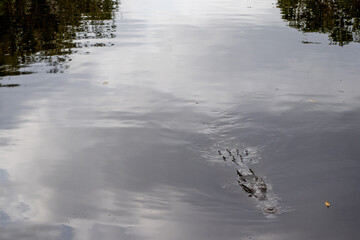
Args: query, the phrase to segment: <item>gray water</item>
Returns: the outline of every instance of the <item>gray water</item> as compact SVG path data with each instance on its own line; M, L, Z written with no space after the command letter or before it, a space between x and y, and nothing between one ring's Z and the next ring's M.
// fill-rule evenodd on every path
M211 239L275 240L286 239L357 239L359 223L360 171L360 67L358 32L350 32L345 40L331 35L331 29L312 30L288 20L284 13L289 8L278 7L284 1L255 1L211 0L131 1L125 0L114 5L108 16L86 12L67 26L73 26L70 41L61 39L54 53L40 47L6 53L3 58L0 96L0 239L154 239L158 240ZM224 161L218 153L227 149L249 152L245 162L267 184L267 197L265 201L249 196L238 184L237 165L228 159ZM273 204L278 211L269 214L263 211L264 204ZM324 201L332 205L327 209Z

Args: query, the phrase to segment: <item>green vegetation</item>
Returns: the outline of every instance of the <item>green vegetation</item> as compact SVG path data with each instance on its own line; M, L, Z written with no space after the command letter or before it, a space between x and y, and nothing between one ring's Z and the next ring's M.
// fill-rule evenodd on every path
M45 61L53 63L54 60L52 56L58 56L57 62L64 62L75 46L74 40L80 37L76 34L80 31L83 32L89 31L83 27L85 21L91 21L90 25L103 25L102 21L109 20L114 18L114 11L118 3L113 0L78 0L74 1L70 0L0 0L0 76L22 74L18 71L21 67L33 62ZM96 33L97 37L101 37L101 33ZM98 31L104 30L97 27Z
M328 34L332 44L337 44L341 46L353 41L356 42L360 42L360 0L278 0L278 6L281 10L282 18L289 22L289 26L300 30L304 32L319 32Z

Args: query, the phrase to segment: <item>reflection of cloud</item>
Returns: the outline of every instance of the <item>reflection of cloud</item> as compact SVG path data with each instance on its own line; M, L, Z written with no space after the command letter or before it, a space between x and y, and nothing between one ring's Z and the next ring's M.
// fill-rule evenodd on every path
M0 224L3 225L14 222L22 221L28 219L28 213L30 209L29 205L25 203L20 197L20 193L19 193L14 185L9 178L9 175L7 171L3 169L0 169L0 204L1 208L0 213Z
M73 239L74 233L74 229L72 227L65 225L61 225L60 228L60 235L59 239L62 240L69 240Z
M325 84L341 76L348 80L357 75L357 63L347 63L347 54L313 50L305 50L290 41L278 41L294 36L283 30L279 21L271 30L263 27L279 16L268 14L259 18L268 23L258 26L251 15L230 15L236 12L236 7L216 15L204 15L198 19L196 14L191 18L174 17L173 21L163 22L167 16L151 14L143 15L136 11L125 13L131 20L121 20L121 27L117 30L114 48L91 49L95 54L74 57L69 71L61 77L37 74L37 80L28 78L32 96L23 93L21 88L0 90L17 90L11 95L1 95L1 126L7 127L0 151L3 172L0 178L6 209L0 213L1 220L6 227L0 229L3 239L47 239L51 238L72 239L118 238L131 239L241 239L246 230L263 239L278 239L263 232L285 231L282 224L298 229L307 219L304 213L300 218L286 216L274 222L263 217L238 187L231 184L237 178L232 168L208 167L208 162L219 147L240 146L254 146L254 152L265 151L270 143L283 142L270 151L275 152L286 144L287 136L296 136L300 132L309 136L306 140L314 139L313 129L327 130L341 122L344 129L358 127L358 109L352 98L359 95L356 81L344 86L345 93L334 99L331 91L340 86ZM277 183L288 177L286 171L289 167L285 162L303 154L299 153L282 161L265 157L256 167L256 173L267 177L281 197ZM343 63L330 68L327 64L335 59ZM317 95L317 103L310 105L305 101ZM305 169L299 176L309 176L309 169ZM350 104L339 104L340 100L349 100ZM291 188L290 195L300 196ZM220 188L225 183L230 187Z
M39 240L47 240L51 239L62 240L69 240L73 239L71 236L71 228L67 226L56 226L49 224L34 224L21 222L14 225L0 226L1 236L2 240L24 239Z
M94 224L90 230L89 238L86 238L90 240L106 239L110 240L115 239L113 240L123 239L130 240L141 239L143 238L137 238L127 232L130 231L126 228L114 225L98 224Z

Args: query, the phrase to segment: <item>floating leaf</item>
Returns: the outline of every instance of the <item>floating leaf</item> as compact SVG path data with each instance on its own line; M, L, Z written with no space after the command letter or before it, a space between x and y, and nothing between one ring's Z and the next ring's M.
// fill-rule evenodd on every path
M110 82L106 81L102 83L105 85L109 83Z
M328 209L330 207L330 203L326 201L325 200L325 204Z
M315 103L317 101L315 100L310 99L308 100L306 101L308 102Z

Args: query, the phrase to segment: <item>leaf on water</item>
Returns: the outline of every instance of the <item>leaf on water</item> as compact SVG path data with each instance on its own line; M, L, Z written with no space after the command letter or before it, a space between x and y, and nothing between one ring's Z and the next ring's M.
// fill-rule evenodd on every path
M110 81L106 81L102 83L105 85L109 83L109 82Z
M330 207L330 203L326 201L325 200L325 204L328 209Z
M315 100L310 99L308 100L306 101L308 102L315 103L317 101Z

